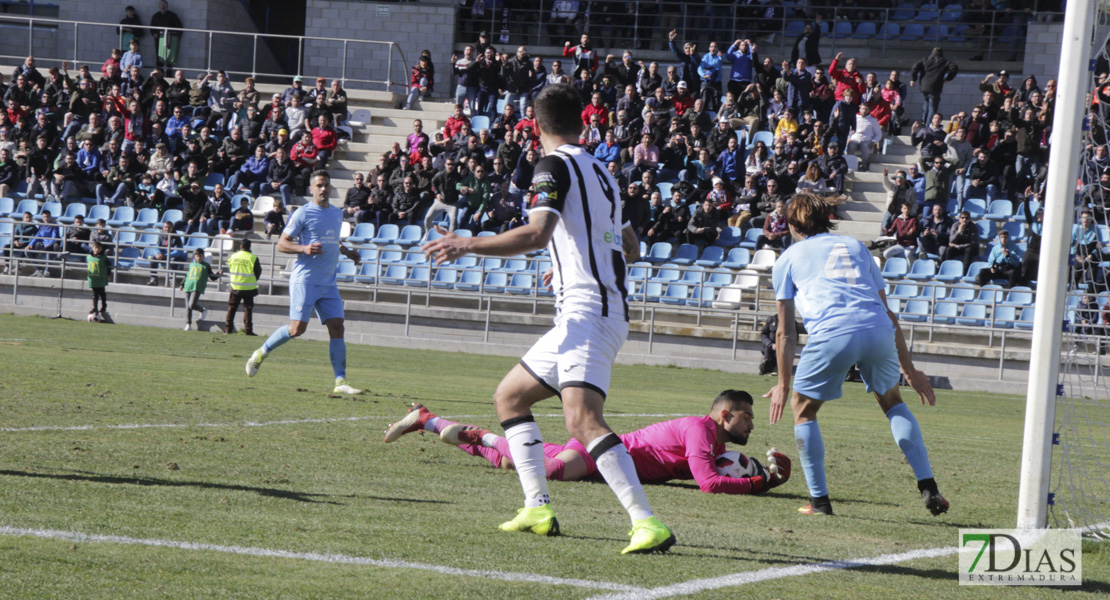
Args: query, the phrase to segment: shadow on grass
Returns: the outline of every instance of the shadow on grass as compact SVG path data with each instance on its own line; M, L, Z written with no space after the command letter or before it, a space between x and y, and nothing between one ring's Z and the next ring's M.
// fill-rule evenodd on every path
M146 477L125 477L76 471L68 474L35 473L26 471L0 470L0 476L26 477L70 481L146 486L191 487L205 489L239 491L256 493L264 496L291 500L308 503L318 503L336 505L345 505L344 503L316 498L333 497L329 494L309 493L281 489L199 481L180 481ZM446 501L354 495L339 496L341 497L377 500L395 502L449 504Z

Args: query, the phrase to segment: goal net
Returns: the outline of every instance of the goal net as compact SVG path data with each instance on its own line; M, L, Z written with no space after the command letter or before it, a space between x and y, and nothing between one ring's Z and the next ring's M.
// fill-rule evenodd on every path
M1061 393L1057 399L1049 505L1051 525L1061 528L1078 528L1094 538L1110 539L1110 332L1107 278L1110 273L1110 237L1106 231L1110 220L1110 155L1106 152L1110 131L1110 53L1106 50L1110 39L1110 15L1099 5L1094 22L1087 86L1088 112L1083 127L1082 144L1076 149L1053 148L1053 152L1065 152L1078 157L1079 170L1067 283L1066 332L1062 340L1059 382Z

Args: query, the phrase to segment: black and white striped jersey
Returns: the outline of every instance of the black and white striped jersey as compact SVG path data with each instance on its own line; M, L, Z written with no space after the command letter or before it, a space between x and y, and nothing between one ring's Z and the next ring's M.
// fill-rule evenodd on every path
M622 216L617 184L604 165L583 149L572 145L564 145L538 162L533 178L533 197L530 212L551 211L560 217L548 247L554 272L552 282L557 298L556 307L563 312L576 312L628 320L626 271L622 248L622 231L626 223Z

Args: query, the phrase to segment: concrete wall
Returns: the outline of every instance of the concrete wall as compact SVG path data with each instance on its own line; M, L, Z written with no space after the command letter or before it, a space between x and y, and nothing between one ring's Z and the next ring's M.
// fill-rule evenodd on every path
M521 356L551 325L551 316L493 313L488 341L485 337L485 312L473 310L413 307L407 318L403 304L369 302L366 294L345 292L347 321L346 336L349 342L381 346L454 351L494 355ZM733 343L729 337L694 337L688 328L659 328L650 340L644 323L636 322L617 360L624 364L669 365L744 373L757 373L761 352L758 331L741 330L733 359ZM1026 388L1029 350L1006 350L1005 369L1000 380L998 348L957 348L942 341L929 342L919 334L913 344L915 364L932 377L936 388L1023 394ZM109 313L116 322L136 325L180 328L184 319L183 301L178 291L172 310L167 289L115 283L109 287ZM59 314L57 280L20 278L17 300L13 301L13 277L0 275L0 310L14 314L52 316ZM261 336L288 321L288 296L260 295L256 300L255 329ZM86 318L90 296L82 281L67 280L62 305L62 316L77 320ZM210 310L210 320L201 323L201 330L221 332L227 294L211 286L202 303ZM306 335L307 339L326 340L326 330L313 325Z
M118 22L124 17L126 5L135 5L142 22L147 24L158 7L157 2L126 0L58 0L60 20L81 21L74 44L74 26L60 23L56 28L36 28L33 39L33 53L41 66L55 66L62 60L74 61L75 54L78 61L97 71L109 55L111 49L121 45L117 30ZM252 70L252 39L245 36L213 35L211 61L209 63L208 35L198 32L183 34L178 64L189 70L207 68L246 71ZM237 0L172 0L169 8L179 16L185 28L231 31L250 33L257 31L243 5ZM11 63L27 55L29 46L27 28L5 25L0 31L0 53ZM278 68L265 44L259 42L258 70L277 73ZM148 69L154 65L156 53L153 37L148 32L141 40L141 52Z
M437 66L437 92L441 93L450 83L450 72L446 64L451 53L456 9L452 6L438 6L422 4L379 4L345 1L309 0L306 18L306 36L341 38L360 40L389 41L398 44L408 66L415 64L423 50L429 49ZM380 80L387 79L389 55L384 45L349 43L346 50L346 74L343 73L344 51L341 42L307 42L305 53L305 75ZM408 69L395 57L392 62L392 81L407 84L409 79ZM367 88L363 84L347 83L348 88Z

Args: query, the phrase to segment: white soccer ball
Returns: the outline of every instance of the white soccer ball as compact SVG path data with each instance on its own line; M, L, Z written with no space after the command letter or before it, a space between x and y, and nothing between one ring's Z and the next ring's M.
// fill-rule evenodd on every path
M93 322L97 322L97 315L94 313L89 313L87 318L88 322L92 323Z
M740 452L732 451L728 451L716 457L716 467L719 475L736 478L752 477L762 474L764 471L763 467L756 459L748 457Z

